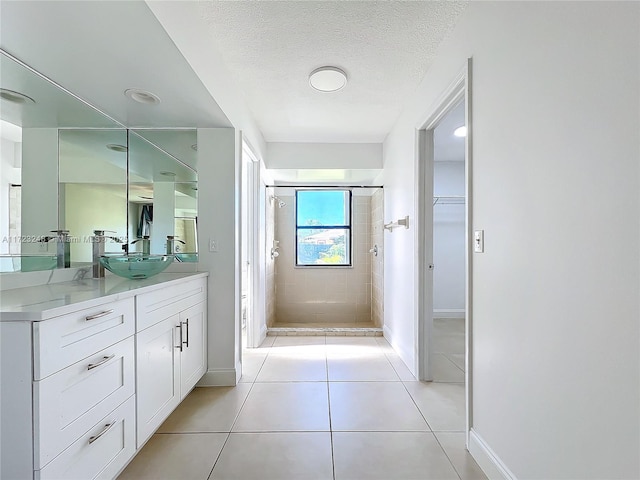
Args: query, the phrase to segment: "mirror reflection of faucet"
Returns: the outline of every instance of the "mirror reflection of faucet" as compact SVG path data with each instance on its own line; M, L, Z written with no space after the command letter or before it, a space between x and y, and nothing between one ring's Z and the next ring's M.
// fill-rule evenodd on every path
M68 230L52 230L51 232L57 234L54 236L45 236L40 240L43 242L48 242L54 239L57 241L57 245L56 249L57 253L57 268L70 268L70 238Z
M174 253L179 253L180 247L175 243L177 242L181 244L186 245L185 241L179 240L177 236L168 235L166 243L166 254L171 255L176 254ZM181 261L180 259L176 257L177 261Z
M94 234L91 238L92 246L92 256L93 278L104 278L105 275L104 268L100 262L100 257L105 254L105 243L107 239L112 240L118 243L124 243L120 239L114 236L106 235L107 230L94 230ZM116 232L108 231L110 233L114 233Z
M142 242L143 255L149 255L150 253L150 237L148 236L143 236L142 238L138 238L138 239L131 242L132 245L138 242Z
M279 255L279 244L280 242L276 240L273 240L273 246L271 249L271 258L274 259L278 257Z

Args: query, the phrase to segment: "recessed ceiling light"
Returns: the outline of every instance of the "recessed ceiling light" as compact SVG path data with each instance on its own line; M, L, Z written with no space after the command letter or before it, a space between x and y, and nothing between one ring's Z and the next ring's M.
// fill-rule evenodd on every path
M14 91L8 89L0 88L0 98L17 104L36 103L34 99L20 92Z
M168 171L160 171L159 174L164 176L175 177L176 175L176 173Z
M161 100L158 96L150 92L135 88L131 88L124 91L125 96L139 103L146 104L159 104Z
M309 77L309 82L312 88L322 92L334 92L343 88L347 82L347 76L345 72L339 68L330 66L324 66L312 71Z
M467 127L465 126L460 126L454 130L454 136L459 137L466 137L467 133Z
M107 144L106 147L107 148L113 151L120 152L127 152L128 150L128 148L126 146L118 144Z
M199 150L198 149L198 148L197 144L193 144L192 146L191 144L191 149L193 149L195 151Z

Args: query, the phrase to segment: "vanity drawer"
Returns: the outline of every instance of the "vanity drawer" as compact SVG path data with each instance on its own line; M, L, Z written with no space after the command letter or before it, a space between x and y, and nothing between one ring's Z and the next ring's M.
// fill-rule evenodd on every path
M194 280L140 295L136 296L136 331L140 331L190 307L206 300L207 286L206 277Z
M66 480L113 479L127 463L135 453L135 397L131 396L128 400L107 415L102 418L89 430L45 467L35 471L35 480Z
M111 302L74 312L66 315L35 323L33 328L34 356L34 380L39 380L58 371L130 336L135 333L135 317L134 298L125 299Z
M132 336L60 371L42 380L34 383L34 428L39 434L34 451L35 469L41 468L93 426L105 415L113 410L135 392L135 367L134 340Z

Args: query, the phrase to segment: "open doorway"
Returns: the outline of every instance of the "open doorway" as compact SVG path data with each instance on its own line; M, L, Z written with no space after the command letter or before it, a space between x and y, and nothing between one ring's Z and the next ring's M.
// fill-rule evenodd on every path
M464 390L466 407L466 431L468 435L471 419L471 290L471 274L470 261L471 243L470 114L469 75L470 69L468 65L432 110L421 128L417 130L418 153L416 169L417 188L418 248L417 297L418 307L418 369L420 380L437 382L454 383Z

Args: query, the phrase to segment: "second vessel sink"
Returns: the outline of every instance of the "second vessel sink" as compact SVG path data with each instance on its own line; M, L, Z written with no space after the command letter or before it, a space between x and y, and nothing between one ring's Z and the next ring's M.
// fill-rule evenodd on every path
M126 255L106 255L100 257L100 262L106 269L119 276L130 279L146 279L163 271L171 264L174 259L173 255L154 255L132 254Z

